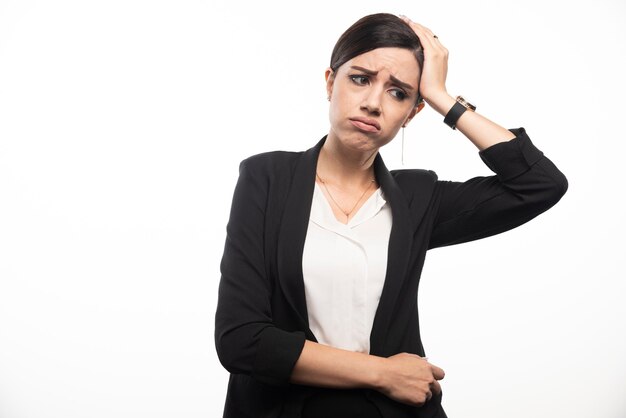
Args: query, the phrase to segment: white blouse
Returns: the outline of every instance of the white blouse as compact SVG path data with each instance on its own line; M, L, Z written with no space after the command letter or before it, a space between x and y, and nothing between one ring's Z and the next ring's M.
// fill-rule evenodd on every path
M382 291L386 272L389 237L391 231L392 221L391 209L380 188L375 191L347 224L343 224L336 219L329 202L316 182L302 261L309 326L319 343L352 351L369 353L370 345L370 335L375 314Z

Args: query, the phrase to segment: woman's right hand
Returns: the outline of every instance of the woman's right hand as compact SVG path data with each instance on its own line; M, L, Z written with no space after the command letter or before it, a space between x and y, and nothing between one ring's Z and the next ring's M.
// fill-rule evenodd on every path
M421 406L430 399L433 395L441 393L441 387L438 381L444 378L445 373L442 369L430 363L424 358L414 354L406 353L400 353L385 359L380 384L378 390L390 398L399 402L415 406Z
M415 406L421 406L434 395L442 392L438 381L444 378L444 371L438 367L428 362L427 359L414 354L402 353L387 357L380 356L340 349L311 341L305 340L304 347L292 371L290 382L295 384L342 389L355 388L365 388L377 390L395 401Z

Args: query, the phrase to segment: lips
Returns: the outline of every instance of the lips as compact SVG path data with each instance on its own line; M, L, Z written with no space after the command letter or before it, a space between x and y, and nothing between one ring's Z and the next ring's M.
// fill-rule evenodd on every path
M373 119L362 117L353 117L349 118L350 122L358 129L366 132L379 132L381 128L379 123Z

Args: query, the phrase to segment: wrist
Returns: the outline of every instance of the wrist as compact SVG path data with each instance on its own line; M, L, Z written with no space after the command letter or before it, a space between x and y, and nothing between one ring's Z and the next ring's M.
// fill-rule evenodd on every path
M368 381L368 388L373 389L378 391L382 391L386 387L387 367L388 359L383 357L371 356L372 360L372 366L370 369L370 375Z
M455 103L456 99L446 92L445 91L440 93L425 100L429 106L430 106L441 115L445 116Z
M476 110L476 106L470 103L461 96L457 96L456 101L452 107L448 112L444 118L444 123L454 130L456 129L456 126L460 118L468 111L473 112Z

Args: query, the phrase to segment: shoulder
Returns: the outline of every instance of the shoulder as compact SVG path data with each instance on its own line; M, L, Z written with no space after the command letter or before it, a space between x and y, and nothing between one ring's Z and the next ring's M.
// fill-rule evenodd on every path
M389 171L393 177L395 182L405 196L408 202L413 202L416 197L419 196L419 200L421 201L434 193L438 180L436 172L426 169L402 169Z
M293 168L303 153L302 151L295 152L293 151L269 151L250 156L241 161L240 166L240 171L245 169L259 174L264 173L281 172L279 171L289 170Z
M390 172L394 178L397 183L402 187L404 185L410 185L414 186L416 182L427 184L434 184L438 181L438 177L435 171L426 169L402 169L398 170L391 170Z
M401 169L399 170L391 170L390 173L394 179L395 182L406 198L408 202L414 202L416 197L419 196L419 201L422 201L434 193L438 180L438 176L433 170L423 169Z

